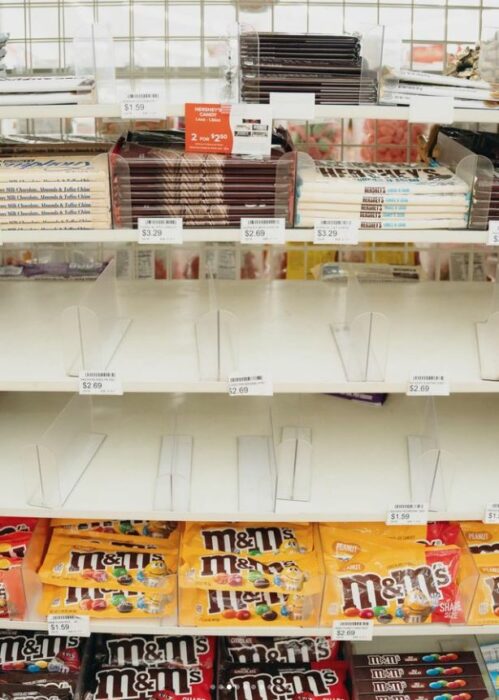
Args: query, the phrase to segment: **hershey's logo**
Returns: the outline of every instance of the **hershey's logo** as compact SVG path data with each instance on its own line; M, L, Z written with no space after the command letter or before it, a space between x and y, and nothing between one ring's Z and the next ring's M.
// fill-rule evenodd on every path
M354 607L361 609L384 605L394 599L401 604L407 594L413 590L419 589L432 603L442 598L440 590L451 582L451 577L447 566L441 562L436 562L430 565L424 565L414 568L407 568L390 571L390 576L384 578L374 573L357 574L340 577L344 604L343 609Z
M125 698L132 700L136 698L141 699L150 698L153 692L166 690L178 695L190 695L193 691L193 686L202 682L202 671L197 669L177 667L141 668L126 667L122 668L115 668L99 671L96 675L97 686L93 696L93 700L118 700Z
M293 561L279 561L266 564L259 560L248 557L239 557L234 554L222 554L218 555L201 556L201 568L200 572L201 576L210 577L220 573L233 574L242 571L256 570L264 574L272 575L282 572L285 567L298 565Z
M444 181L452 178L452 174L439 172L430 167L426 168L412 168L403 165L399 167L395 165L390 166L366 167L365 164L360 163L358 164L351 164L349 168L339 164L332 166L319 166L318 170L325 176L333 178L345 178L357 180L373 180L380 177L388 178L392 180L404 182L407 181L411 182L424 180L429 181ZM376 189L366 189L366 192L376 192Z
M404 674L404 670L401 668L394 667L396 668L374 668L370 669L370 676L372 680L379 679L397 679L402 678Z
M130 664L134 666L164 663L180 663L184 666L196 666L200 664L200 655L208 653L210 643L206 637L176 636L157 636L149 638L135 636L122 638L113 638L107 641L108 665L126 666Z
M235 663L290 663L294 664L309 663L330 658L331 654L331 649L328 639L324 637L305 637L297 639L276 639L270 648L262 643L257 643L246 646L228 647L228 653L231 661Z
M153 561L163 561L162 554L154 554L146 552L112 552L94 551L84 552L73 550L70 553L69 572L79 572L85 569L92 569L96 571L102 571L109 566L122 566L129 570L135 570L143 568Z
M404 681L374 681L372 684L372 689L374 692L387 693L403 693L407 687L407 683Z
M297 696L305 696L309 693L311 697L319 697L331 694L331 687L338 683L336 672L329 670L307 670L299 669L295 671L282 670L278 672L241 675L230 679L231 700L292 700Z
M40 659L51 659L57 655L62 650L78 647L79 641L78 637L54 637L41 634L35 634L31 636L18 634L13 636L0 636L0 664L21 661L28 661Z
M259 527L250 527L242 529L237 529L229 527L221 529L205 529L201 530L201 535L205 549L212 551L235 552L246 550L258 549L261 552L269 552L278 550L285 540L294 539L295 537L294 531L290 528L282 528L275 526L263 526Z
M266 604L270 606L286 604L289 596L281 593L273 592L214 590L206 590L208 601L208 614L218 614L228 609L237 610L247 609L250 604Z

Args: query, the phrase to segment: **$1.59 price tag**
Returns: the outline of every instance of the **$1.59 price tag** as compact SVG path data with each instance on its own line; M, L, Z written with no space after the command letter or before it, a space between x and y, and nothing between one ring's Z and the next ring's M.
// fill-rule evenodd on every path
M90 637L90 630L89 617L80 615L62 615L52 614L47 616L48 626L48 636L71 636Z
M90 371L81 371L79 375L79 395L122 395L123 391L121 381L115 372L108 372Z
M428 520L428 503L410 503L408 504L395 504L388 510L386 520L386 525L420 525L427 524Z
M240 242L244 244L278 244L283 245L285 242L285 222L284 218L241 218L240 223L240 229L241 235Z
M314 244L321 244L354 245L358 244L358 234L359 224L357 221L349 219L319 219L314 222L314 236L313 240Z
M228 392L230 396L273 396L273 386L271 381L263 373L255 372L254 373L240 374L229 376L228 385Z
M496 246L499 245L499 220L489 220L488 236L487 245L492 246L492 245Z
M183 242L183 220L179 217L171 218L138 218L138 242L142 244L166 244L181 245Z
M121 103L121 119L147 119L160 120L165 117L165 109L162 105L160 92L151 92L135 93L131 92L127 96Z
M485 523L495 524L499 524L499 503L490 503L486 505L483 521Z
M444 375L440 374L430 375L423 375L415 374L410 377L406 394L410 396L448 396L450 393L448 378Z
M340 641L371 641L373 637L373 621L368 619L366 620L337 620L333 621L332 630L332 639Z

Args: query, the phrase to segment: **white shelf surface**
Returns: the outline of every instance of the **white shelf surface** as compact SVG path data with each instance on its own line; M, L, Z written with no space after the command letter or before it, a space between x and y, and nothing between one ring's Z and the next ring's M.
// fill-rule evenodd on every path
M291 395L268 399L253 397L129 395L94 399L94 430L108 436L62 507L51 509L27 506L21 448L37 441L70 398L63 394L16 394L0 395L0 473L2 477L0 512L4 515L89 518L198 520L203 521L384 521L390 506L411 501L406 435L419 433L423 428L425 399L391 395L383 407L364 405L336 397ZM499 396L438 397L436 406L441 448L453 454L452 471L446 475L447 510L429 513L431 520L478 520L483 517L486 503L499 500L499 458L497 450L497 417L499 413ZM241 512L238 507L237 437L242 436L271 436L270 407L276 443L284 426L298 426L311 428L313 452L311 497L309 502L277 501L275 512ZM161 434L171 434L176 423L176 433L193 437L192 475L189 511L153 510Z
M264 370L272 381L275 393L372 392L405 393L411 374L446 374L449 380L451 392L498 393L499 382L481 380L474 323L489 317L493 286L483 283L460 283L440 282L367 284L365 288L371 310L385 314L390 322L390 333L385 381L347 381L330 329L330 323L344 321L346 290L342 284L305 281L255 282L217 282L219 307L235 314L239 320L237 371ZM208 283L196 281L136 281L119 283L119 300L124 312L132 321L108 368L119 373L125 392L174 392L227 393L227 382L200 379L195 328L196 321L209 309ZM66 375L63 361L60 316L65 307L81 302L81 296L91 282L61 281L16 281L0 286L0 391L78 391L78 379ZM201 347L202 354L215 353L215 347Z
M6 244L83 242L90 243L109 243L138 242L138 231L133 229L51 230L50 229L17 231L0 229L0 241ZM378 242L410 242L418 244L487 244L488 232L484 231L462 229L450 230L431 230L391 230L359 231L359 243ZM186 228L183 232L184 243L213 242L240 242L241 235L239 228ZM285 234L286 242L313 242L313 229L286 229Z

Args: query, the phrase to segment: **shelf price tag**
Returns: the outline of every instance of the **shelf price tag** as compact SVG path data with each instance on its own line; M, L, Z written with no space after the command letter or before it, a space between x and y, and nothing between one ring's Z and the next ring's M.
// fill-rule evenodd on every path
M487 245L492 246L499 245L499 220L489 220L488 236Z
M314 223L314 231L313 244L357 245L359 241L358 236L359 222L351 219L317 219Z
M499 503L488 503L486 506L483 521L485 523L495 524L499 524Z
M90 620L89 616L79 615L66 615L51 614L47 615L48 627L48 636L71 636L90 637Z
M448 378L444 375L440 374L430 375L415 374L410 376L406 395L411 396L448 396L450 393Z
M121 381L116 372L104 371L103 372L86 370L79 373L79 395L123 395L123 390Z
M407 504L395 504L388 510L386 518L386 525L420 525L427 524L428 520L428 503L409 503Z
M309 120L315 118L315 93L301 93L269 92L269 103L272 108L273 118L288 119Z
M410 95L409 116L408 121L411 123L430 123L451 124L455 121L454 116L454 96L436 96Z
M285 245L285 218L241 218L240 223L240 231L241 235L240 242L244 244L272 244Z
M181 245L183 242L183 219L179 217L171 218L138 218L138 242L141 244L160 244Z
M337 620L333 621L332 630L332 639L340 641L371 641L373 637L373 621L369 619L365 620Z
M145 119L160 120L165 118L165 108L162 102L160 92L132 92L127 94L126 98L121 101L121 119Z
M262 373L255 372L244 374L240 373L229 376L228 385L228 390L229 396L273 396L273 386L271 380Z

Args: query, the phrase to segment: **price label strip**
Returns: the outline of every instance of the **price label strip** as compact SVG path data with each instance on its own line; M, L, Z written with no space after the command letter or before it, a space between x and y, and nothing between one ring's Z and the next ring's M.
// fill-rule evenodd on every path
M171 218L138 218L138 242L141 244L154 244L181 245L183 242L183 219L179 217Z
M444 375L440 374L431 375L433 374L423 375L415 374L410 377L407 390L405 395L412 396L448 396L450 393L448 378Z
M71 636L90 637L90 620L89 616L77 615L65 615L49 614L47 616L48 628L48 636Z
M243 244L255 244L259 245L266 244L272 244L285 245L285 218L241 218L240 223L240 230L241 236L239 241Z
M314 222L314 236L313 240L314 244L345 245L357 245L359 241L358 235L359 229L359 222L354 220L346 219L319 219Z
M228 385L228 392L230 396L273 396L273 386L271 381L262 373L249 373L245 375L241 374L229 376Z
M499 220L489 220L488 236L487 245L492 246L499 245Z
M487 524L499 524L499 503L490 503L486 505L483 522Z
M82 371L79 374L79 395L122 395L123 391L121 381L116 372Z
M148 92L138 93L130 92L127 96L121 103L121 119L147 119L160 120L166 118L165 109L159 92Z
M388 510L386 518L386 525L425 525L428 521L428 511L429 507L428 503L410 503L406 504L395 504Z
M373 637L373 620L337 620L333 621L332 630L332 639L339 641L371 641Z

